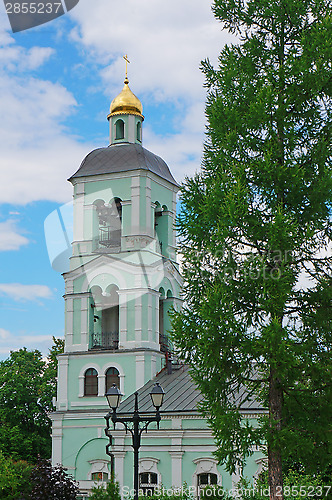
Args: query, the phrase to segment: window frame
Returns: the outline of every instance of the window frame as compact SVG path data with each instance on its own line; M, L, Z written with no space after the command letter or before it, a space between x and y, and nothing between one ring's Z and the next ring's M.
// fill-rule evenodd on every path
M98 373L96 369L94 368L89 368L85 370L84 377L84 397L94 397L98 396ZM91 388L92 386L94 390L92 392ZM92 385L92 378L93 380L93 386ZM95 372L93 373L87 373L89 372ZM89 391L86 389L89 388ZM89 382L89 384L86 383Z

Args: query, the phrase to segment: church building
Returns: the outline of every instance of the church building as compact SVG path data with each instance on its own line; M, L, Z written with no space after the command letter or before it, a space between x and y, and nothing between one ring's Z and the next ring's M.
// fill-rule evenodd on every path
M109 411L105 393L114 383L124 396L118 414L133 412L133 392L138 391L140 412L153 413L149 393L155 382L159 382L165 392L161 415L160 429L153 423L142 437L139 465L140 489L181 487L184 483L195 488L205 484L215 484L231 490L240 477L229 475L217 462L213 454L215 446L211 432L196 407L202 396L191 379L188 366L171 360L173 350L167 334L170 330L169 309L181 307L181 277L176 259L176 240L174 226L178 185L165 161L142 146L144 116L141 102L131 91L126 73L123 90L112 102L108 116L110 131L110 145L90 152L69 180L73 184L74 210L74 230L69 272L65 272L65 352L59 356L56 408L52 415L52 464L62 464L79 484L82 499L86 499L93 486L110 478L113 473L120 485L123 498L133 487L133 455L130 436L119 423L112 433L112 445L106 454L109 439L105 434L105 417ZM261 471L264 460L262 452L256 449L243 474L251 479ZM263 411L252 402L242 406L243 418L256 419Z

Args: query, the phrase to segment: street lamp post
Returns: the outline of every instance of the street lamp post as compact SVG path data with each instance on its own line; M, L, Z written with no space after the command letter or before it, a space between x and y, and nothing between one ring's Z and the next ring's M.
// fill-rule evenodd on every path
M111 455L110 448L112 441L112 436L110 430L110 419L112 420L114 428L118 422L124 425L125 429L131 433L132 437L132 445L134 453L134 500L138 500L139 480L139 450L141 443L141 435L144 430L146 431L150 423L156 422L158 429L161 418L159 410L163 403L164 396L164 392L161 386L156 382L150 393L151 399L156 411L155 416L149 416L143 417L139 414L138 403L138 392L135 392L135 397L134 412L131 416L125 417L118 417L116 411L120 403L122 395L118 388L115 384L108 390L105 396L112 411L105 416L106 422L106 427L105 432L110 441L106 448L107 454Z

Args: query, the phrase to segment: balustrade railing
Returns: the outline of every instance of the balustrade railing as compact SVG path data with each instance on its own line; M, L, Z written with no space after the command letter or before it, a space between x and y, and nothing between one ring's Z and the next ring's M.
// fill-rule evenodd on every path
M114 350L118 349L119 343L119 333L117 332L97 332L92 333L91 349L107 349Z

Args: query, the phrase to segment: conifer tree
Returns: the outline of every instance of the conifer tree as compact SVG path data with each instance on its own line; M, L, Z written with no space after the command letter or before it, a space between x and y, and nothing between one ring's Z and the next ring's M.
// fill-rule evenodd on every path
M218 449L217 456L231 472L242 466L256 445L267 447L270 499L282 499L282 463L291 460L304 465L306 471L322 470L331 461L331 366L332 298L331 247L332 179L331 159L332 107L332 12L329 0L215 0L213 11L221 26L237 36L239 42L223 47L216 69L207 59L202 65L208 93L206 109L207 135L201 172L192 178L187 178L182 188L182 207L178 222L183 265L185 304L181 313L173 313L174 339L181 354L192 366L194 378L205 397L203 410L213 431ZM259 401L268 411L256 427L240 416L239 408L248 399Z

